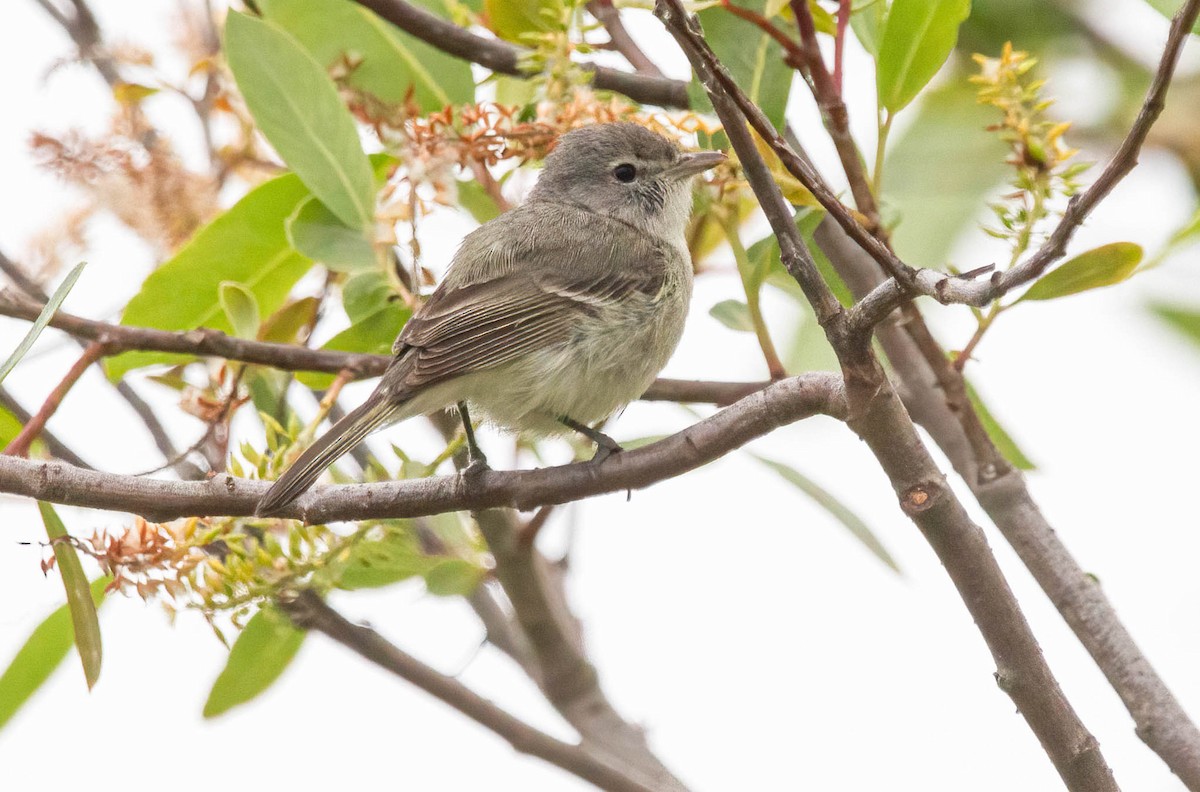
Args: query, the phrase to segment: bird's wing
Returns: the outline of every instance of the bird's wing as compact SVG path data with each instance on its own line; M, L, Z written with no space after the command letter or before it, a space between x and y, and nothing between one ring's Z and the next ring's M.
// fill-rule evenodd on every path
M574 278L560 273L527 274L519 271L459 288L438 289L404 327L394 350L403 363L404 377L396 385L405 390L415 390L476 371L501 365L529 352L567 341L580 320L596 315L606 305L636 292L652 296L663 287L663 275L644 270Z

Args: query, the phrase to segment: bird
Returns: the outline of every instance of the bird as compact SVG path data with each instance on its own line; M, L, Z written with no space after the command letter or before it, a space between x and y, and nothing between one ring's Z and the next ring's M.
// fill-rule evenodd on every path
M577 431L596 443L595 464L621 449L617 442L591 425L605 420L645 392L672 355L681 338L692 292L693 266L684 235L691 212L693 178L727 159L718 151L685 152L669 139L631 121L583 126L560 136L526 202L481 225L464 238L440 284L403 327L393 347L393 358L374 391L298 457L259 501L255 514L270 517L304 493L329 465L376 429L418 415L458 407L469 453L464 476L489 469L474 436L471 409L502 429L548 436Z

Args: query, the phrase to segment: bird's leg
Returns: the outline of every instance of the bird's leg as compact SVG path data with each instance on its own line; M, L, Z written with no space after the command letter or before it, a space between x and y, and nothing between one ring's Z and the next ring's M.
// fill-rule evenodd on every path
M617 442L607 435L595 429L566 416L561 416L557 419L566 426L582 434L593 441L597 445L597 450L591 461L595 464L600 464L612 454L623 451L623 449Z
M468 452L468 463L462 472L468 475L490 470L486 457L477 444L466 401L459 401L457 407L462 421Z

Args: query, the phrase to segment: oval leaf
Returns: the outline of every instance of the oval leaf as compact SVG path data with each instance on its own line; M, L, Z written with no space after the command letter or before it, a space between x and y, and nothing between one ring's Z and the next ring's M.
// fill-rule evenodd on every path
M1027 471L1036 469L1036 466L992 414L970 382L966 382L966 389L969 400L974 407L985 430L991 440L1009 463L1021 470Z
M900 572L898 565L887 550L861 518L829 492L786 464L752 454L754 458L774 471L805 494L842 524L874 555L894 571Z
M484 7L489 28L501 38L518 43L529 43L526 39L529 34L545 33L562 26L560 22L564 14L564 5L562 0L484 0Z
M1049 300L1115 284L1125 280L1133 274L1142 258L1143 250L1138 244L1125 242L1116 242L1099 247L1076 256L1040 278L1021 296L1017 302L1028 300Z
M960 25L970 14L970 0L894 0L888 13L880 41L877 62L877 85L879 101L883 107L894 113L906 106L936 74L954 48Z
M122 315L122 324L169 330L188 330L204 326L231 333L232 329L219 302L220 283L233 280L252 291L261 312L268 315L280 307L297 281L311 268L313 262L291 248L285 233L285 221L310 194L296 174L286 174L259 185L204 228L174 256L149 275ZM153 352L131 352L107 359L106 367L111 379L116 380L135 367L186 360L185 356Z
M74 641L74 633L70 606L65 604L53 612L36 627L0 677L0 729L4 726L23 705L45 682L65 658ZM90 595L95 607L99 607L104 600L106 587L112 578L102 577L90 583Z
M86 263L81 262L69 273L50 298L22 340L0 367L0 382L2 382L15 366L27 353L56 312L78 279Z
M206 718L221 714L233 707L251 700L268 688L283 672L294 658L307 633L296 628L287 617L272 606L266 606L249 620L232 647L225 667L214 683L204 707L203 714Z
M51 504L39 500L38 505L47 534L52 543L52 547L65 590L73 627L76 647L82 663L86 681L89 689L93 687L99 676L102 658L102 645L95 603L92 597L91 586L84 573L75 548L69 542L65 527Z
M345 79L348 84L375 97L384 103L398 106L411 96L423 111L432 112L447 106L474 102L475 85L469 64L401 31L361 5L343 0L259 0L259 5L267 19L285 29L323 66L341 66L348 61L354 66ZM442 11L441 4L431 0L412 0L434 14Z
M452 558L440 562L431 568L425 575L426 587L429 593L439 596L467 596L477 588L486 574L486 570L463 559Z
M782 129L794 71L784 63L781 46L768 35L760 32L750 23L719 7L709 7L698 13L708 43L752 101L756 103L776 128ZM688 93L696 110L711 110L711 105L703 89L694 78ZM766 9L766 0L733 0L737 5L759 13Z
M1200 311L1193 309L1163 304L1151 305L1151 310L1160 318L1193 342L1200 345Z
M375 190L371 166L362 149L355 124L326 71L292 37L270 23L238 13L230 13L226 25L226 57L248 107L262 133L307 187L346 225L366 230L373 227Z
M362 230L348 227L316 198L311 198L301 204L287 224L288 238L294 248L309 258L324 264L330 270L342 272L353 272L374 269L376 265L375 249Z
M219 302L237 337L245 339L253 339L257 337L260 324L260 317L258 305L253 293L241 284L233 281L224 281L219 286Z
M730 299L718 303L710 309L710 315L732 330L741 332L754 333L755 329L747 304L741 301Z

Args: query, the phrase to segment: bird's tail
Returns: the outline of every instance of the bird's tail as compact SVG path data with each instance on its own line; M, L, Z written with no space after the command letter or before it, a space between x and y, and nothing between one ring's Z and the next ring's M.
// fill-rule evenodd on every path
M298 497L311 486L327 467L357 444L375 429L386 423L398 412L397 405L373 396L338 421L297 459L272 486L259 502L255 512L256 516L268 516L274 514Z

